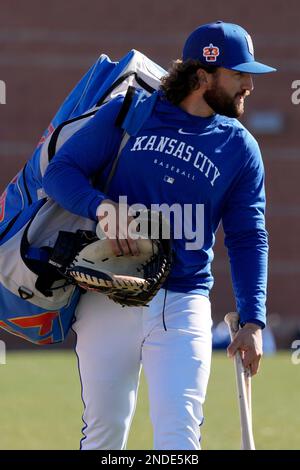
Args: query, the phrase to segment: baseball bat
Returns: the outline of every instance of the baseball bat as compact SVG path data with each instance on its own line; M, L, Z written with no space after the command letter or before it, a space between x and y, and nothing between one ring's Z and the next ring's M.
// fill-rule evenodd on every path
M251 374L249 369L244 368L240 352L238 350L234 357L235 367L235 371L239 405L242 445L242 450L255 450L254 438L252 428L252 414L251 391ZM232 341L239 329L239 315L235 312L231 312L226 315L224 319L229 329L231 339Z

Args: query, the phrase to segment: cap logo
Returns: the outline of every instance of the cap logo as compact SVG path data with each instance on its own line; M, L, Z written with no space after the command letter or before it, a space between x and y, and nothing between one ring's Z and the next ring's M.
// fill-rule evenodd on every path
M254 56L254 48L251 36L248 34L244 37L246 37L247 45L248 45L248 49L250 53L250 54Z
M209 44L209 46L204 47L203 50L203 57L205 57L207 63L208 62L215 62L217 58L220 54L219 49L218 47L213 45L214 44Z

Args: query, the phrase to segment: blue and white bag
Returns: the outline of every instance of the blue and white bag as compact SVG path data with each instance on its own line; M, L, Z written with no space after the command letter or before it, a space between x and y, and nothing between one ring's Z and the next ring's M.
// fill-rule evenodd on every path
M73 214L63 209L46 195L42 186L42 179L49 162L64 142L89 121L101 106L118 94L126 94L130 86L143 90L142 96L148 96L159 87L161 77L167 72L138 51L132 50L118 62L112 62L106 55L102 55L75 87L59 109L48 128L43 135L32 157L10 183L0 198L0 327L27 340L41 345L54 343L63 341L72 323L74 312L81 293L78 288L68 283L58 272L54 263L49 262L56 247L59 231L62 242L68 233L95 229L95 222ZM122 111L125 116L125 131L132 134L136 128L135 121L139 126L142 119L134 117L136 101ZM147 108L147 112L151 112L151 104ZM138 101L142 101L140 92Z

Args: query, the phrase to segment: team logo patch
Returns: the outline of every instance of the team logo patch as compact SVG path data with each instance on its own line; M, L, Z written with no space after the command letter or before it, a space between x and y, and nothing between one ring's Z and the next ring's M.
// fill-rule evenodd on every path
M206 61L209 62L215 62L220 54L219 48L218 47L213 45L214 44L209 44L209 46L204 47L203 50L203 57L205 57Z
M44 143L49 136L53 133L55 129L53 125L52 124L51 122L47 129L44 135L43 135L38 143L37 148Z

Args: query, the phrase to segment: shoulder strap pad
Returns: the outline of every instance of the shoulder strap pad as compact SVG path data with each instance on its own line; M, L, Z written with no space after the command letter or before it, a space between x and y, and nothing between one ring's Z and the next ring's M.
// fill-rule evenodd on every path
M123 103L117 117L115 121L115 125L118 127L122 127L123 122L126 117L129 110L133 101L134 96L136 91L136 88L132 86L129 86L126 93Z
M133 97L132 102L127 111L126 117L124 118L121 126L129 135L134 136L139 132L145 122L151 115L157 99L159 94L156 92L149 96L147 92L138 90Z

